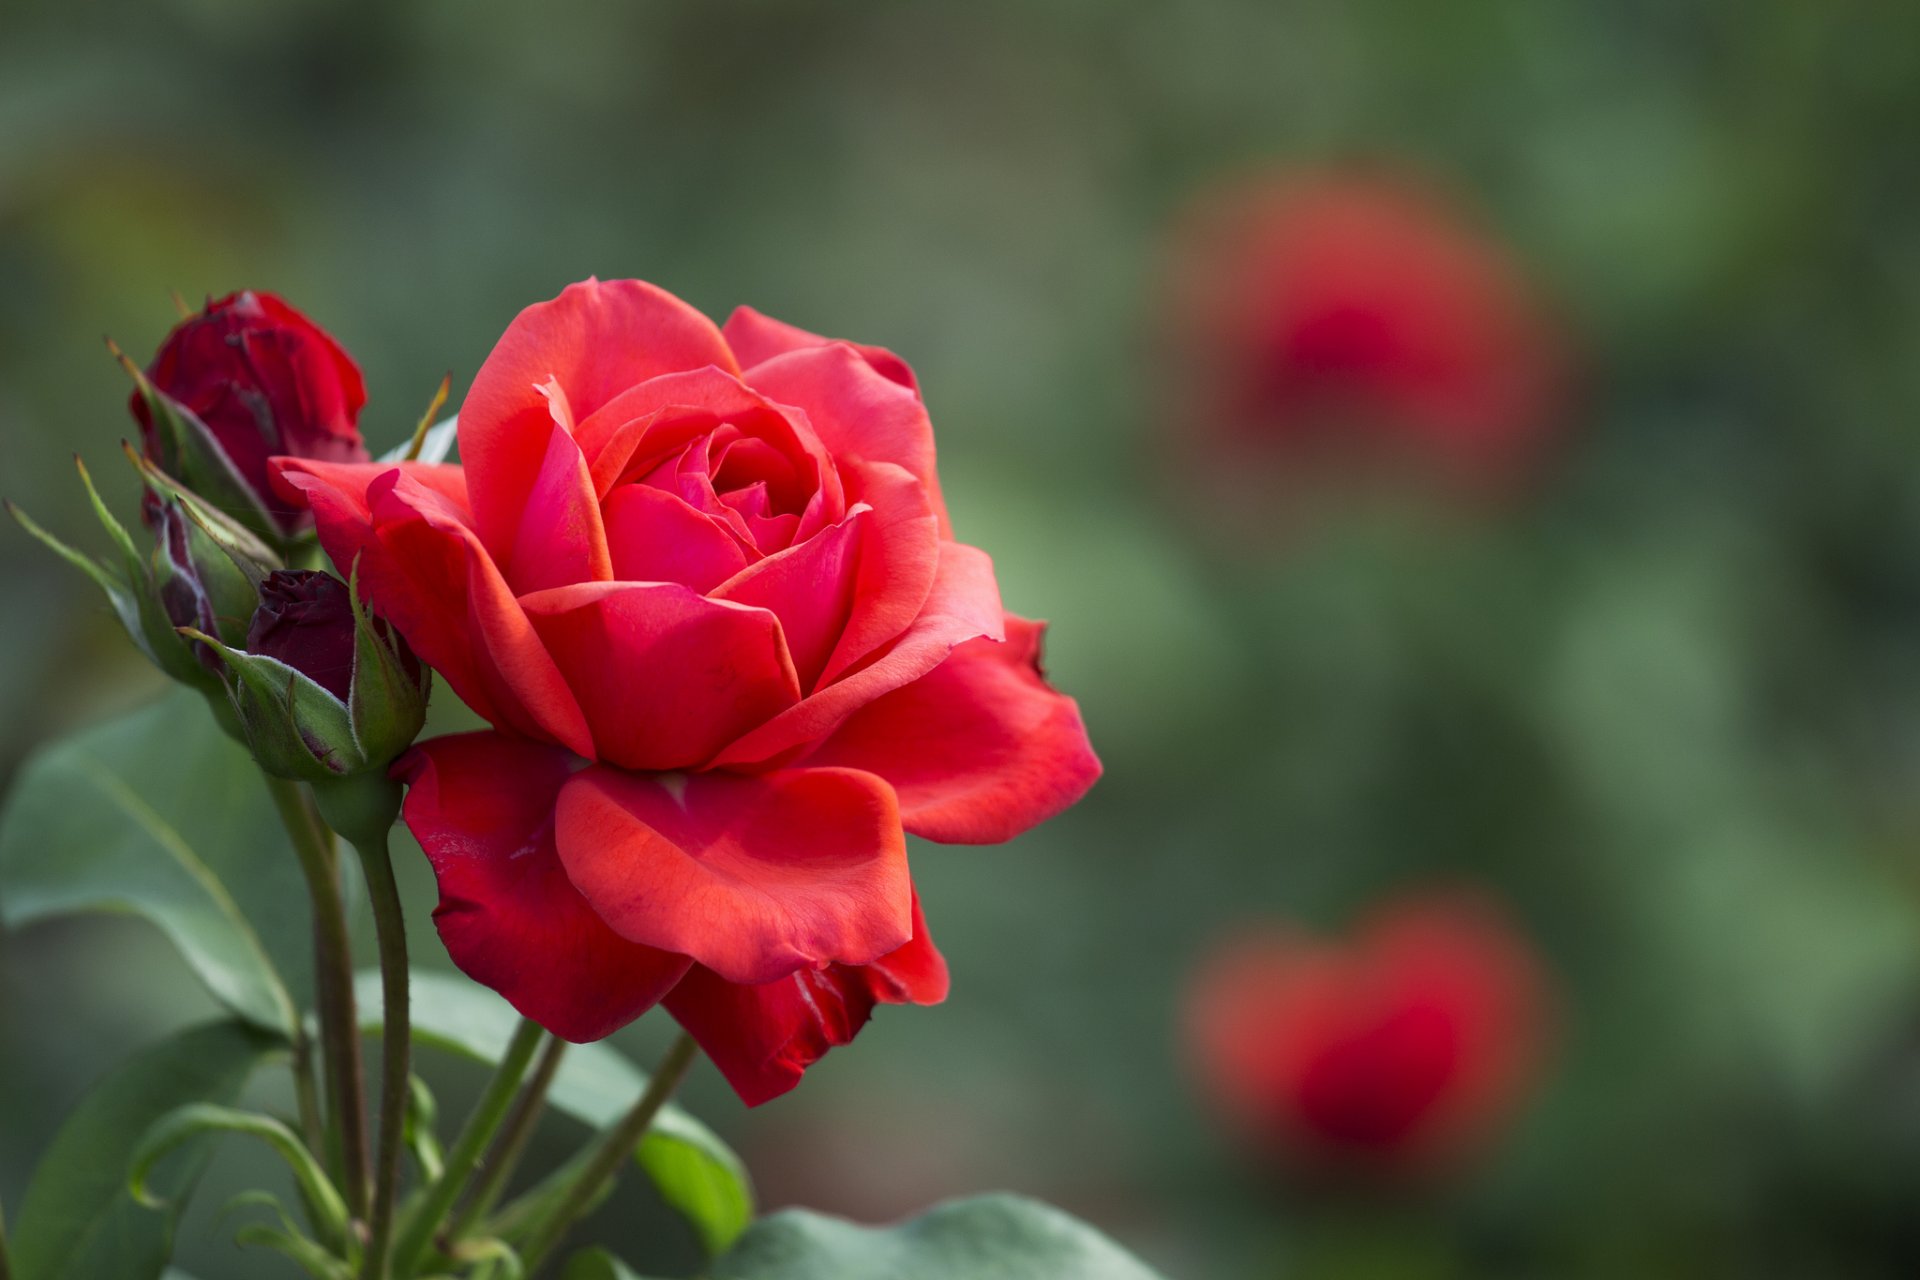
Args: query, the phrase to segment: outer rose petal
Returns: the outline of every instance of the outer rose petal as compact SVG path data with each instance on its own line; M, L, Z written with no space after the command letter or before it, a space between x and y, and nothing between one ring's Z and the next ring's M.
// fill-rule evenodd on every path
M832 1048L850 1043L879 1003L937 1004L946 998L949 980L945 961L930 940L917 896L913 908L913 940L869 966L832 965L822 970L800 970L776 982L759 985L730 984L710 970L696 966L665 1000L665 1007L696 1040L746 1104L754 1107L794 1088L807 1068Z
M630 769L682 769L700 766L740 733L795 703L801 694L777 619L768 611L709 599L675 583L582 583L529 594L519 602L586 712L596 757Z
M859 352L844 343L797 349L755 365L745 376L749 386L774 401L803 409L815 433L837 459L895 463L922 481L939 521L943 537L951 537L936 472L934 435L927 411L915 393L877 372Z
M732 982L767 982L832 962L868 964L911 940L911 887L898 811L891 789L871 774L841 769L785 770L754 777L717 773L647 775L596 766L576 775L562 790L558 811L560 856L570 878L609 925L628 939L688 955Z
M557 741L584 755L592 751L592 740L578 704L518 603L469 526L459 467L377 464L333 466L285 458L276 462L281 489L298 494L314 508L324 549L345 572L358 561L363 591L426 663L440 672L466 704L494 725L544 741Z
M557 386L550 391L557 419L548 426L547 447L538 473L534 476L508 556L502 558L502 571L519 594L586 581L603 581L612 578L611 563L599 504L585 460L563 417L567 399Z
M941 543L933 586L920 613L894 643L860 669L824 687L727 747L713 762L718 766L759 766L819 742L857 710L881 696L922 677L944 661L956 645L983 636L998 640L1004 637L1004 615L990 560L984 552L963 543Z
M656 286L633 280L601 282L591 279L568 287L556 299L528 307L514 319L481 368L459 411L459 442L472 494L475 525L486 545L497 552L512 547L521 515L547 450L551 416L547 400L536 388L556 381L565 391L576 419L582 421L625 389L662 374L714 365L733 373L738 367L718 329L699 312Z
M364 577L370 597L426 663L442 673L466 703L495 724L542 740L556 741L583 755L591 750L591 738L578 703L524 611L466 521L467 513L394 472L370 485L368 495L383 556Z
M1004 645L981 639L962 644L933 672L867 705L847 720L807 762L867 769L886 779L897 792L906 829L925 838L952 843L996 843L1008 840L1076 803L1102 773L1074 701L1048 687L1039 664L1044 625L1009 615Z
M420 744L399 763L395 774L409 784L403 815L435 870L442 898L433 918L450 955L464 973L503 995L519 1012L565 1039L581 1042L600 1039L642 1015L682 978L692 964L687 958L626 941L604 924L568 880L555 852L554 805L574 763L570 752L495 733L483 732L434 739Z
M789 351L832 344L836 341L769 317L750 307L742 306L734 311L721 330L743 368L748 368ZM917 379L907 362L889 350L876 346L847 342L881 375L918 394Z

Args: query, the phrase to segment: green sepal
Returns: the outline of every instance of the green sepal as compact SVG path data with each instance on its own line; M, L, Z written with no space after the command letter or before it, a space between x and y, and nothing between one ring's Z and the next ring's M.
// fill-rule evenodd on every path
M297 540L270 515L266 495L259 493L238 470L211 430L194 412L155 386L142 370L111 341L108 346L135 383L136 388L148 410L162 444L162 464L167 472L179 477L186 487L277 547L285 548Z
M188 627L181 633L208 645L226 664L233 677L229 688L248 744L261 767L274 776L321 784L364 769L368 763L354 736L348 707L310 677L275 658L238 651L214 637Z
M11 501L7 500L4 505L8 513L24 531L86 575L102 590L131 638L151 658L140 622L139 609L132 586L106 566L66 543L42 527Z
M349 596L356 632L355 658L349 694L351 722L360 752L369 763L385 765L406 750L424 727L431 676L424 664L418 665L418 678L408 673L393 644L383 636L363 602L358 587L358 563L356 559L349 581Z

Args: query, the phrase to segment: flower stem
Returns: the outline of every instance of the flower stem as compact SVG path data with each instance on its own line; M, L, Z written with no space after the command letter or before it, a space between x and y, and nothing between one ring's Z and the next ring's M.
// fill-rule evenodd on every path
M409 1277L471 1176L485 1148L498 1131L543 1034L538 1024L523 1019L510 1041L496 1073L447 1156L441 1177L429 1186L403 1222L393 1254L394 1275Z
M533 1070L485 1161L481 1180L466 1200L448 1233L452 1240L459 1240L473 1223L491 1211L506 1188L544 1109L547 1094L567 1049L567 1042L556 1037L548 1037Z
M410 1046L409 973L403 911L384 832L376 841L355 845L366 877L376 928L381 967L384 1008L382 1022L382 1087L375 1189L371 1208L369 1241L362 1274L365 1280L386 1280L407 1107L410 1095Z
M331 839L297 783L267 775L266 783L287 831L308 884L314 915L316 999L324 1060L332 1104L330 1131L340 1141L343 1191L351 1215L363 1218L367 1212L369 1172L364 1087L352 976L351 947Z
M532 1229L520 1253L528 1275L534 1274L544 1258L590 1208L631 1156L656 1116L684 1078L698 1051L692 1038L683 1032L657 1067L645 1091L633 1107L592 1149L554 1213Z
M0 1209L0 1280L11 1280L12 1272L7 1241L4 1216L4 1212Z

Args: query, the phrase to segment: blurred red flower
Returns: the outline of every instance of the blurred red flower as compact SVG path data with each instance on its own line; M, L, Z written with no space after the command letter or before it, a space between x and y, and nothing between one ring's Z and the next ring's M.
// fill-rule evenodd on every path
M1203 1084L1232 1122L1258 1147L1308 1165L1410 1173L1450 1163L1493 1135L1521 1101L1538 1073L1546 1032L1546 979L1531 947L1491 901L1475 894L1453 891L1397 900L1382 907L1347 940L1323 940L1282 924L1229 943L1204 962L1191 989L1187 1013L1190 1043Z
M1185 427L1249 455L1301 464L1318 476L1332 468L1395 466L1472 489L1498 488L1526 471L1552 427L1565 384L1561 338L1507 251L1440 195L1404 177L1331 172L1234 184L1201 197L1176 236L1172 311L1181 377L1173 399Z

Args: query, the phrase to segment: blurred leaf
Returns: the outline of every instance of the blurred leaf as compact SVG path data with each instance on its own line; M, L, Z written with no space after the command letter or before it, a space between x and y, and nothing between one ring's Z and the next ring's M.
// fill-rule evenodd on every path
M1093 1229L1051 1207L1021 1197L999 1194L942 1204L919 1217L891 1227L871 1228L802 1210L786 1210L758 1221L711 1273L713 1280L974 1280L990 1275L997 1280L1154 1280L1155 1273Z
M664 1200L687 1218L710 1253L721 1253L745 1230L753 1215L753 1194L744 1163L715 1133L682 1109L670 1103L662 1109L635 1155ZM460 976L417 971L411 975L414 1041L489 1063L495 1062L511 1036L519 1016L499 996ZM555 1108L597 1129L608 1128L637 1101L649 1078L607 1044L572 1045L552 1085L549 1100ZM380 1027L382 1004L378 972L359 973L356 984L363 1025L371 1031Z
M606 1250L597 1248L580 1252L571 1258L561 1276L561 1280L646 1280Z
M220 733L197 695L181 690L132 715L84 731L36 751L23 769L0 819L0 923L12 927L55 916L92 911L140 914L164 932L218 1001L257 1026L290 1034L296 1025L295 1006L252 924L223 881L223 874L256 875L290 859L262 836L277 829L256 769L244 750Z
M136 1146L154 1121L182 1106L198 1102L231 1103L260 1061L280 1046L274 1039L236 1021L192 1028L140 1053L93 1087L74 1110L39 1163L22 1204L12 1249L17 1280L78 1280L82 1277L148 1280L163 1273L180 1208L206 1159L205 1144L195 1139L185 1160L174 1161L153 1179L154 1189L169 1202L159 1211L140 1206L127 1191L127 1175Z

